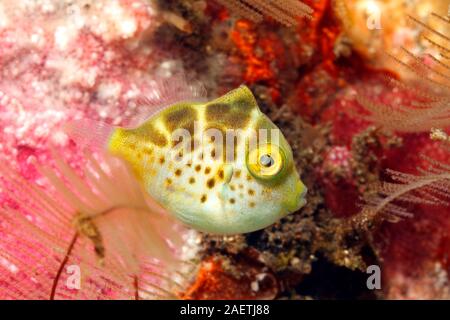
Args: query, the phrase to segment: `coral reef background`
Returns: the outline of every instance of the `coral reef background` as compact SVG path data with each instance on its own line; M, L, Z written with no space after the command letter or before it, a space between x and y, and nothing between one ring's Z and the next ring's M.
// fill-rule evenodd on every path
M448 130L450 126L449 20L445 1L402 1L328 0L282 1L296 6L292 12L278 11L263 1L210 1L196 0L150 1L140 0L16 1L5 0L0 3L0 160L28 181L50 191L52 186L37 169L36 162L56 167L51 147L82 176L88 160L82 150L63 131L64 124L71 120L85 118L123 125L133 124L148 112L140 101L149 97L157 98L165 79L175 79L177 73L184 73L187 82L200 81L212 98L244 83L252 89L262 110L282 129L293 149L297 167L309 190L307 206L267 229L249 234L224 237L194 234L184 239L199 252L199 259L183 258L199 268L176 292L176 296L189 299L357 299L450 298L450 215L448 191L450 183ZM0 246L6 253L0 254L0 287L15 286L20 258L6 242L15 226L0 214ZM38 211L26 210L7 194L9 181L4 175L0 180L0 206L15 209L28 220L49 232ZM133 294L136 287L124 285L85 298L136 298L161 297L161 291ZM368 290L366 266L378 264L382 272L382 290ZM27 290L0 298L22 298L33 297ZM54 270L65 257L55 253L50 270ZM370 28L366 22L378 16L381 28ZM83 244L91 252L96 251L95 242L87 241ZM33 273L24 271L21 281L31 281ZM58 298L71 298L69 290ZM148 283L162 283L157 276ZM159 271L147 269L148 275ZM47 281L56 275L50 272Z

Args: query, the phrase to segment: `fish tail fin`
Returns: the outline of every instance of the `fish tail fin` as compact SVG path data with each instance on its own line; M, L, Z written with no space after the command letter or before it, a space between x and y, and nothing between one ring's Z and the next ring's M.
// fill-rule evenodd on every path
M75 120L68 123L65 127L65 131L69 136L80 148L84 149L88 149L96 151L103 151L108 149L109 142L113 134L117 127L106 123L92 120L88 119L83 119L79 120Z

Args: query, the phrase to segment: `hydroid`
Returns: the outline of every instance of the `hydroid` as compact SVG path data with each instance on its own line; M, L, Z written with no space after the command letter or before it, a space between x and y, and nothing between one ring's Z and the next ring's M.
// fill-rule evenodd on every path
M297 26L299 18L304 17L311 19L312 17L313 9L301 1L293 0L218 0L216 1L226 7L236 14L248 19L254 22L258 23L263 20L264 16L271 17L278 22L288 27Z
M386 130L402 132L421 132L428 131L434 128L445 128L450 126L450 112L448 107L450 103L450 65L448 55L450 51L450 37L448 36L450 28L450 20L433 12L431 16L439 27L432 27L409 15L410 20L421 29L421 41L431 47L424 53L418 54L403 47L400 49L401 55L389 55L398 65L405 69L413 76L413 80L404 82L388 77L388 85L393 89L409 99L393 102L383 102L378 99L362 94L358 95L357 100L369 113L367 119L375 123Z
M413 205L422 205L446 207L450 205L450 164L441 162L425 156L421 156L429 165L425 168L418 168L418 174L410 174L388 169L387 172L390 178L391 182L381 182L377 188L375 193L365 198L365 205L361 215L365 220L369 217L377 219L381 218L393 221L413 216L412 212L408 210L408 206ZM442 152L449 152L443 149Z

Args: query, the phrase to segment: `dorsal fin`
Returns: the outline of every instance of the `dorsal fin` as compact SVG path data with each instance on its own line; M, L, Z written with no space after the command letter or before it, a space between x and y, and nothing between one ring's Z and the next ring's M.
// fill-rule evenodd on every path
M183 73L179 73L168 77L161 77L155 76L153 80L140 85L141 90L146 90L145 94L139 95L127 103L134 103L136 112L128 117L122 117L127 128L135 128L142 124L149 118L160 111L178 102L203 102L206 97L206 90L200 82L196 81L189 81ZM88 148L92 150L103 150L108 147L109 142L112 135L118 127L99 121L89 119L71 120L65 127L66 132L81 148Z
M235 89L216 99L210 103L211 105L216 104L225 104L231 107L240 109L242 111L248 111L250 112L255 109L259 110L256 99L250 89L246 85L242 85Z
M206 90L202 83L195 81L189 81L183 73L181 73L167 78L159 77L145 85L149 88L145 93L136 97L132 102L137 105L138 114L134 115L132 120L129 122L129 126L134 127L142 123L155 114L169 106L181 102L204 102L207 95Z
M247 127L253 118L252 113L260 111L255 98L251 92L247 87L242 85L238 88L231 91L223 96L216 99L206 105L205 114L205 120L211 125L216 125L218 129L242 129Z

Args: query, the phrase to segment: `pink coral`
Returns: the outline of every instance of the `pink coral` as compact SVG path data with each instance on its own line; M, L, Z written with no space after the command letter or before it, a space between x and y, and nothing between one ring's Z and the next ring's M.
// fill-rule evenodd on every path
M0 159L3 173L0 179L0 234L1 240L0 270L0 298L134 298L168 296L176 291L164 291L161 262L165 270L173 263L171 245L181 248L180 231L163 230L162 220L140 213L133 206L132 199L142 191L124 175L120 184L107 179L121 176L125 169L106 159L107 171L103 168L104 162L100 161L91 173L86 170L87 158L65 133L64 126L72 120L87 118L117 124L128 124L152 113L156 106L153 102L164 96L164 82L160 81L162 71L171 73L170 68L155 70L164 54L153 49L145 41L158 23L155 9L149 1L140 0L18 1L7 0L0 2ZM89 275L83 275L84 290L71 290L63 286L62 272L70 264L79 264ZM120 212L106 216L93 224L89 223L91 214L114 205L122 195L131 192L125 200L132 205L121 210L127 219L119 218ZM56 166L65 175L72 189L65 189L64 182L51 173ZM143 245L156 251L147 254L157 260L142 262ZM154 236L140 243L130 230ZM102 259L104 249L111 253L104 262L106 269L96 260ZM36 163L48 163L45 173L36 169ZM145 209L156 210L157 205L144 202ZM15 171L32 183L27 188L27 181L14 176ZM54 146L58 158L51 155L49 146ZM162 234L149 230L157 225ZM165 226L176 226L172 220ZM100 238L95 228L102 229ZM75 169L68 169L66 161Z
M351 166L352 159L352 155L348 147L342 146L332 146L325 156L324 162L322 167L321 178L322 185L324 189L325 202L335 215L341 217L350 216L358 212L359 209L357 205L359 196L356 184L355 184Z
M62 125L73 119L87 117L117 123L128 121L138 109L132 102L151 86L151 78L149 71L154 65L154 51L141 42L156 24L155 13L149 2L141 0L101 1L42 1L30 2L2 1L0 15L5 16L0 25L0 128L0 149L1 157L12 165L18 164L21 172L32 179L27 161L30 155L35 155L43 161L47 157L46 147L48 143L56 144L72 155L74 151L62 129Z

